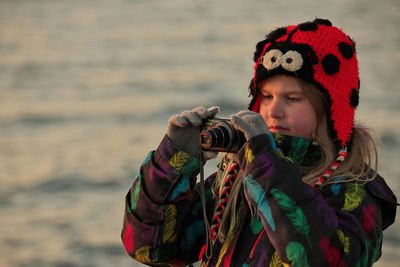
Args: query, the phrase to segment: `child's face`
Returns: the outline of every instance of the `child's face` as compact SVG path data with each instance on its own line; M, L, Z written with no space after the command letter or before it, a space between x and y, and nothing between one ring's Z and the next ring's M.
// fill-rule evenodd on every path
M261 92L263 96L260 106L260 113L269 128L270 132L312 139L312 134L315 133L317 125L317 114L311 103L304 93L303 93L297 78L283 75L279 75L266 79L261 84Z

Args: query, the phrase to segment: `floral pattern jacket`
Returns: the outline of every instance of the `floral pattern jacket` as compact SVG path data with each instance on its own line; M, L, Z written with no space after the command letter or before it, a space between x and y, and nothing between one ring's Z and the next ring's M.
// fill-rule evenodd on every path
M315 149L304 139L289 138L275 135L275 140L268 134L255 137L248 141L239 152L240 166L245 175L244 188L236 213L235 225L231 227L223 243L217 241L213 246L213 252L211 260L206 260L203 250L206 239L199 183L196 184L196 177L199 172L200 164L197 159L176 148L166 135L156 150L149 153L126 197L126 205L122 233L122 240L128 254L140 262L154 266L184 266L202 260L202 265L215 266L370 266L381 256L382 238L382 231L394 222L397 205L395 196L380 175L368 183L349 182L326 185L319 191L302 182L299 165L307 165L315 161ZM213 198L212 186L217 174L213 173L205 182L206 213L210 222L217 201ZM257 216L252 216L248 211L248 201L257 208Z

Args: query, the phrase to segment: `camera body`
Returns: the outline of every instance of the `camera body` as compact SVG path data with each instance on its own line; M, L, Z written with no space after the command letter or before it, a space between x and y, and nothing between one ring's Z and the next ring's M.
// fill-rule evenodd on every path
M246 141L244 134L240 131L235 129L232 124L230 119L226 118L214 118L212 119L204 120L201 126L200 138L200 142L202 149L208 151L229 152L234 153L238 152Z

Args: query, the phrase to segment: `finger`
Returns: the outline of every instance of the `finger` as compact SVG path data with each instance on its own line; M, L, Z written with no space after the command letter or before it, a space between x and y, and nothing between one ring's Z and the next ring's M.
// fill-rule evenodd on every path
M251 125L243 118L236 115L232 115L234 116L231 116L231 120L235 128L245 133L250 126L251 128Z
M258 126L263 126L264 128L264 126L268 128L268 126L267 126L265 121L263 117L259 114L259 116L255 117L254 122L255 126L260 127Z
M240 117L252 115L254 115L258 114L258 115L260 114L252 111L247 110L244 110L240 111L236 114L234 114Z
M219 111L219 107L215 106L207 109L203 107L198 107L192 110L194 112L199 113L197 114L201 117L199 118L206 119L213 118Z
M207 117L207 109L204 107L200 106L195 108L191 111L197 113L200 117L201 118L203 119Z
M171 117L169 121L169 125L179 127L187 127L189 124L188 119L187 121L185 117L179 115L175 115Z
M220 110L218 106L214 106L209 108L208 107L207 112L208 114L206 118L214 118L216 115Z
M264 124L264 120L261 114L251 111L243 110L245 111L241 111L238 113L236 115L242 118L248 122L250 124L255 126Z
M238 116L240 118L246 122L247 122L248 125L252 126L256 126L256 124L258 117L252 114L251 115L247 115L243 116L242 117Z
M202 123L202 119L197 112L193 111L184 111L182 114L182 116L186 118L191 125L196 126L200 126Z

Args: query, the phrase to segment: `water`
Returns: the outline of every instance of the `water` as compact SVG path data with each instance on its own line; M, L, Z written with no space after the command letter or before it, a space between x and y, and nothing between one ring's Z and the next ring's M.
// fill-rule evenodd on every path
M399 50L400 3L394 0L377 2L372 0L342 1L268 1L195 1L173 0L165 1L103 0L71 1L29 0L10 1L2 0L0 6L0 266L139 266L124 253L120 240L125 194L132 183L138 167L148 151L155 148L165 132L167 120L173 114L198 105L219 105L224 116L247 107L247 88L252 72L252 55L256 42L276 26L296 23L320 17L328 18L341 27L356 40L360 65L362 90L358 118L376 129L382 137L381 172L396 193L400 196L400 169L397 159L400 146L399 91L400 54ZM397 222L385 233L382 260L375 266L398 266L396 254L400 247L400 227ZM214 169L212 164L207 166L207 173Z

